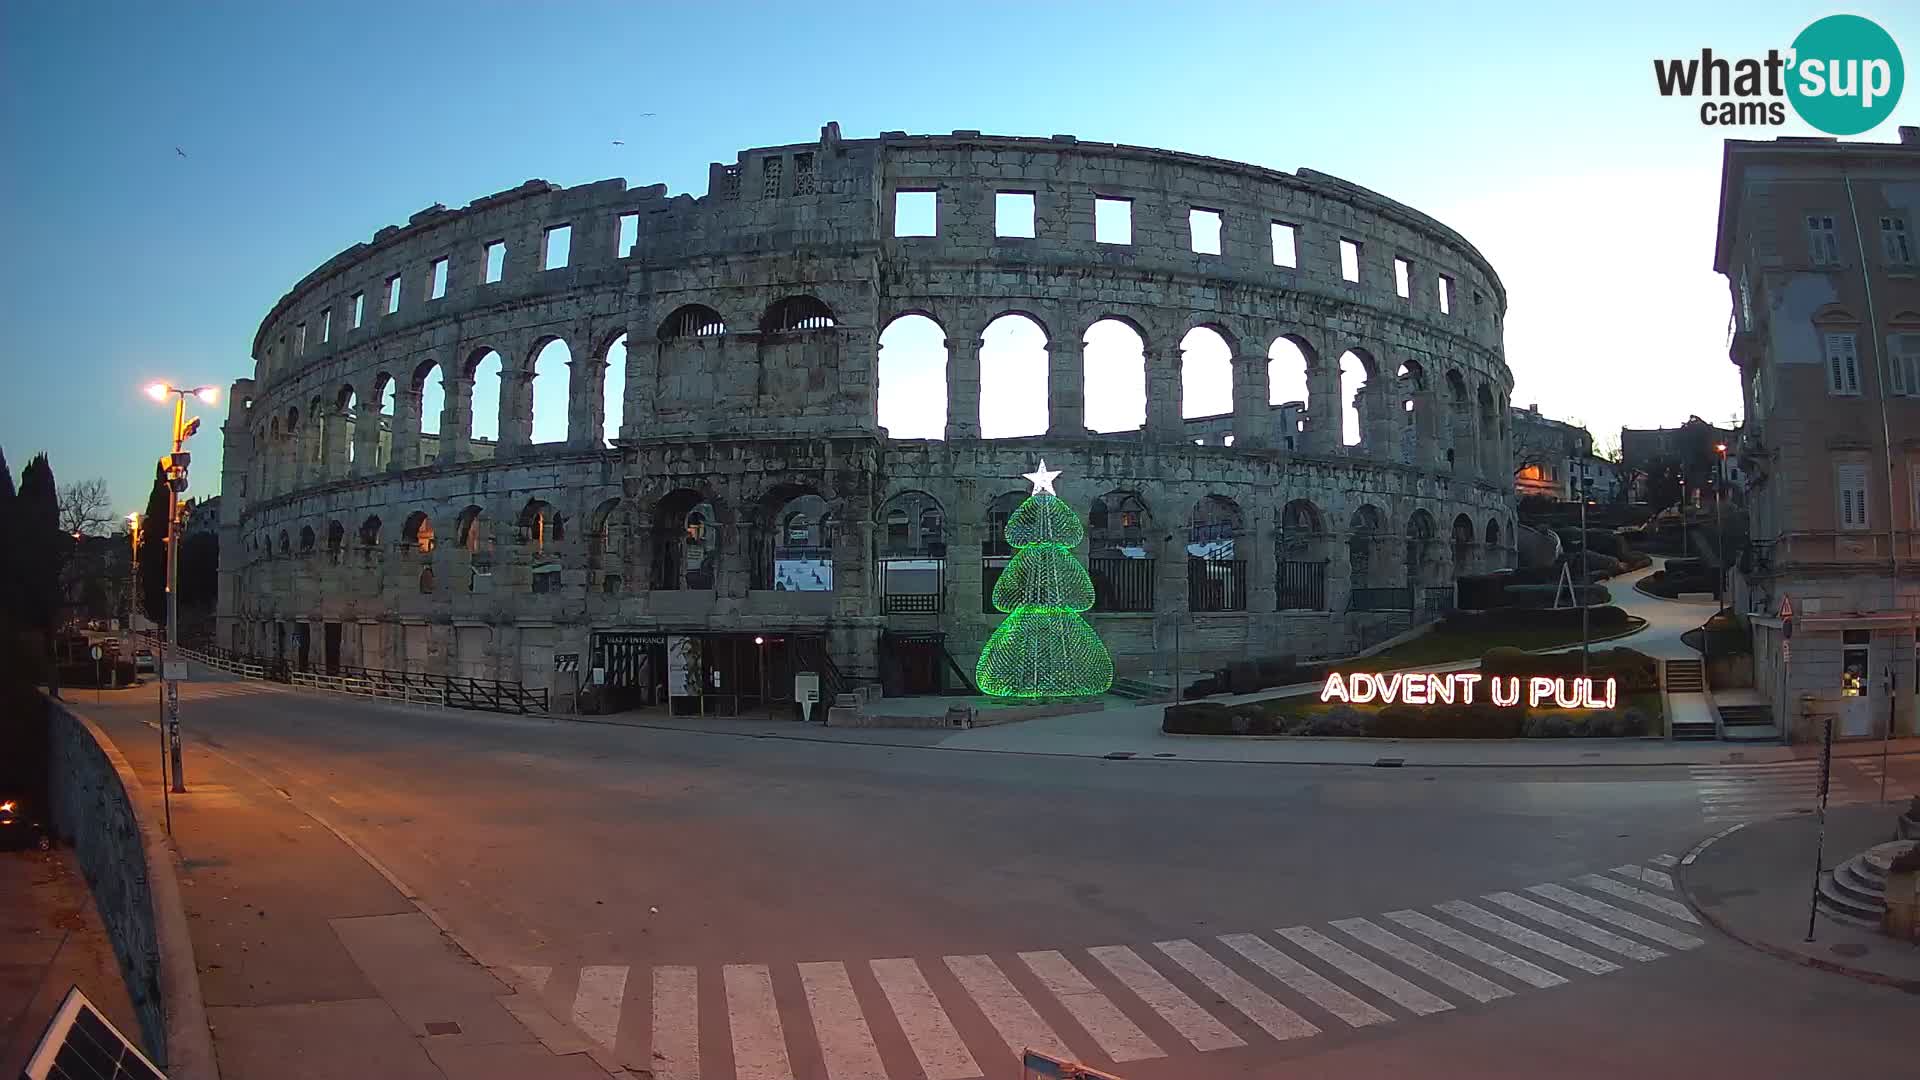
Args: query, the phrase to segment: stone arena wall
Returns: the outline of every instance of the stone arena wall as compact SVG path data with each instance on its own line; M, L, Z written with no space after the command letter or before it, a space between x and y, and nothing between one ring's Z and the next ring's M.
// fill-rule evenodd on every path
M996 534L993 507L1028 490L1020 476L1044 456L1105 554L1140 558L1126 610L1091 613L1124 675L1163 668L1175 622L1190 665L1266 653L1334 655L1405 628L1459 573L1511 565L1513 528L1502 286L1486 260L1459 235L1418 211L1336 178L1125 145L960 133L847 140L830 123L817 142L748 150L711 170L703 198L612 180L566 188L536 180L453 211L437 205L342 252L292 287L259 326L251 376L235 382L224 432L219 645L273 656L304 635L309 660L549 683L555 653L589 654L598 631L731 632L817 636L848 675L881 675L890 634L937 635L967 668L1000 616L982 605ZM892 439L878 421L880 334L896 317L930 317L945 333L945 439ZM1006 314L1029 317L1046 335L1047 432L1009 440L980 438L981 335ZM1146 415L1140 431L1097 434L1086 428L1084 332L1105 318L1129 324L1144 343ZM1232 351L1232 414L1188 418L1182 406L1182 340L1195 326L1213 329ZM569 352L566 437L533 441L534 358L555 339ZM771 564L805 531L831 569L830 591L782 590ZM497 440L470 438L474 371L491 351L502 359ZM1269 405L1269 349L1285 337L1306 357L1307 401ZM1341 445L1341 356L1364 367L1359 445ZM896 193L935 192L935 235L895 236ZM1034 237L996 236L995 195L1033 195ZM1096 241L1095 198L1130 201L1131 242ZM1220 254L1192 251L1189 213L1219 213ZM420 402L430 378L445 389L437 435L424 432ZM546 270L549 229L571 228L566 265ZM1292 225L1296 266L1275 263L1274 224ZM625 335L625 378L608 385L609 348ZM1340 242L1358 244L1359 281L1342 275ZM602 438L609 393L622 403L617 439ZM505 246L497 280L488 281L489 246ZM916 598L900 602L888 583L912 578ZM1407 296L1397 292L1395 259L1406 263Z

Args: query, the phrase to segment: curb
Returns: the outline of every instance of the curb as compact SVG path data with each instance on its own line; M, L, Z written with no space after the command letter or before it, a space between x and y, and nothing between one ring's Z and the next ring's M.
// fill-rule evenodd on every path
M1740 823L1702 840L1684 856L1677 868L1681 895L1706 924L1727 937L1755 950L1804 967L1844 976L1863 982L1920 995L1920 980L1887 975L1810 955L1738 932L1697 901L1688 886L1686 869L1714 843L1749 825L1785 819L1794 815L1782 815L1761 821Z
M63 709L85 729L119 776L139 828L153 920L167 1042L166 1057L168 1074L180 1080L219 1080L219 1071L177 875L177 854L161 825L155 823L145 790L115 743L94 721L66 701L52 704Z

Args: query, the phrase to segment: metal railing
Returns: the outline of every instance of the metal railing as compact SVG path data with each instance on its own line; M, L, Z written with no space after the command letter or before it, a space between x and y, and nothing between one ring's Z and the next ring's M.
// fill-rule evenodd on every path
M1215 612L1244 611L1247 607L1247 562L1243 560L1217 560L1189 558L1187 567L1188 599L1189 610L1195 612Z
M1413 609L1414 599L1412 591L1405 587L1391 587L1355 588L1350 590L1348 611L1404 611Z
M1156 560L1149 558L1097 557L1089 560L1089 569L1095 595L1094 612L1150 612L1154 610Z
M473 710L523 714L547 712L550 691L498 680L341 666L331 673L294 669L287 660L249 656L211 646L194 649L181 646L177 654L205 666L245 677L316 689ZM159 636L150 632L145 636L157 646L164 645Z
M1326 590L1327 561L1284 561L1279 564L1276 583L1277 608L1281 610L1326 610Z
M1418 588L1418 610L1430 612L1445 612L1454 610L1456 606L1456 589L1453 585Z

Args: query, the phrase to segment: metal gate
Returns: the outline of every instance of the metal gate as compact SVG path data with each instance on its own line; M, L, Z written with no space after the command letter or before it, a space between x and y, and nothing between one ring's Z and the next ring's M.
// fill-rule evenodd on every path
M605 685L611 688L644 690L650 696L655 687L664 680L666 639L664 634L654 633L613 631L595 633L592 640L593 666L605 669Z

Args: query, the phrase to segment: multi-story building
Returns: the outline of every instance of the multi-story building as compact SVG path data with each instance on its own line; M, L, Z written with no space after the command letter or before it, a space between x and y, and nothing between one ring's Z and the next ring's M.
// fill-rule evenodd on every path
M1696 507L1710 505L1718 492L1740 492L1743 479L1740 462L1732 450L1740 433L1735 429L1717 427L1695 415L1679 426L1648 429L1621 428L1621 471L1634 479L1632 497L1637 501L1646 499L1647 483L1653 472L1669 463L1679 468L1685 504Z
M1616 464L1594 454L1592 435L1584 425L1542 416L1537 403L1524 408L1510 407L1514 452L1514 485L1516 496L1542 495L1559 500L1575 500L1583 491L1597 501L1614 501L1622 484Z
M1901 127L1899 143L1839 142L1828 137L1726 142L1714 269L1727 277L1736 313L1730 355L1740 372L1746 416L1736 455L1746 466L1751 542L1734 574L1734 600L1753 625L1756 686L1770 701L1781 727L1796 742L1820 738L1823 718L1833 717L1837 737L1860 738L1916 732L1920 629L1920 267L1913 234L1920 225L1920 128Z

